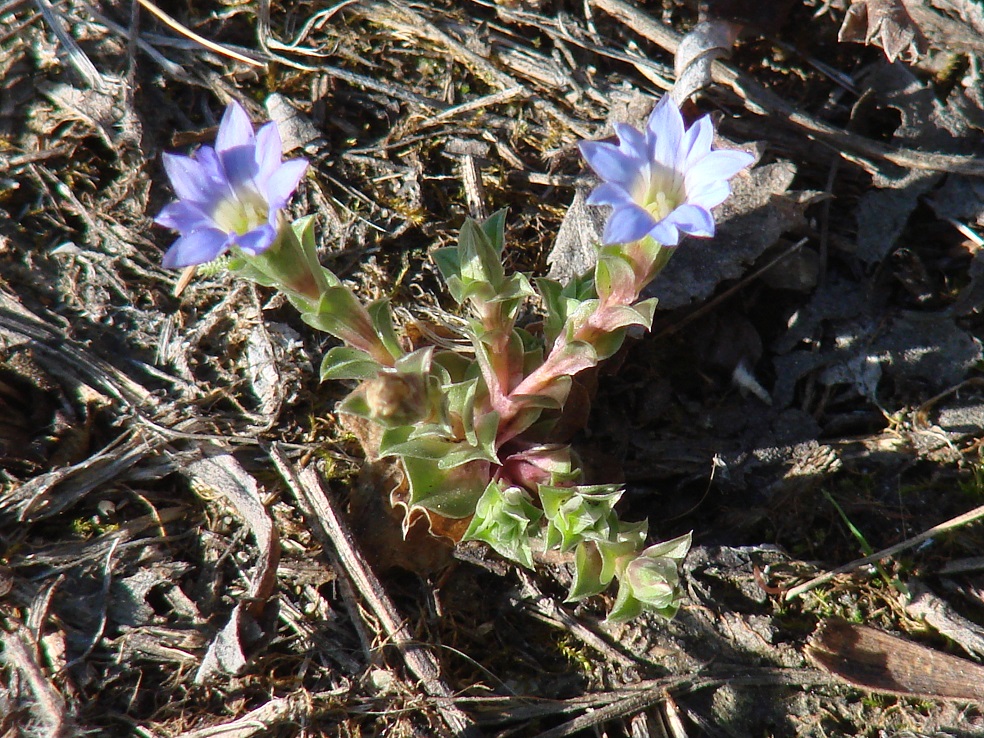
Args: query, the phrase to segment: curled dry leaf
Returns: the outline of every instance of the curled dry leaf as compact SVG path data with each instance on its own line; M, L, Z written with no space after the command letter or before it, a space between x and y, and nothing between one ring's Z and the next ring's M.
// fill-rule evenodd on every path
M683 38L675 54L674 61L674 69L677 79L670 93L676 103L680 104L692 94L710 85L712 81L711 67L714 60L723 57L729 56L741 27L728 21L715 19L700 22Z
M923 55L927 48L927 41L907 11L902 0L854 0L847 12L838 36L841 42L854 42L881 47L890 62L900 59L912 61Z

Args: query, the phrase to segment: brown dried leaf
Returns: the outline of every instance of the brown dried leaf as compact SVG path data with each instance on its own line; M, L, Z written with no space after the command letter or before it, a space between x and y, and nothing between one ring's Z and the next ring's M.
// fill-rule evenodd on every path
M912 61L925 54L928 45L926 39L907 11L902 0L854 0L847 12L838 36L840 41L862 43L881 47L890 62L900 59Z
M723 20L709 20L698 23L682 40L674 56L674 69L677 79L670 94L679 105L692 94L710 85L712 81L711 65L715 59L729 56L741 29L739 25Z
M949 655L873 628L836 620L822 621L806 649L806 655L817 665L853 686L872 691L904 696L917 696L939 699L984 701L984 667L964 659Z
M257 483L230 454L220 454L188 464L185 474L196 483L220 493L230 502L252 531L259 551L259 556L246 597L235 606L229 621L211 644L195 677L195 682L200 684L219 674L240 674L248 663L250 653L271 634L268 630L274 603L268 602L276 582L276 572L280 553L279 534L263 504Z

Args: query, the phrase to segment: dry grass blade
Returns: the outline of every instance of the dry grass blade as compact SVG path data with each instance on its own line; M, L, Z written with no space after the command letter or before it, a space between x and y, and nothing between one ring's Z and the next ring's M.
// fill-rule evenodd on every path
M148 0L136 0L140 5L166 25L181 34L211 51L230 58L253 67L265 68L267 63L249 57L205 38L185 27Z
M502 91L524 87L514 77L500 70L488 61L443 31L434 24L408 6L401 3L394 2L389 4L374 4L365 8L366 15L376 22L388 25L402 33L425 40L444 49L457 61L488 84ZM592 132L565 114L554 104L538 96L531 96L542 110L581 138L591 138Z
M984 658L984 628L961 615L947 602L918 582L907 584L910 591L910 600L905 608L908 615L929 624L938 632L960 646L971 656L977 658Z
M457 738L477 737L479 733L472 720L450 701L452 692L442 680L437 660L428 648L412 640L395 607L376 576L356 546L354 539L336 506L325 493L317 472L310 467L300 471L291 463L278 445L274 443L269 452L272 460L287 484L316 535L321 538L329 549L334 549L338 558L338 568L351 578L363 599L384 627L386 640L398 648L411 672L419 679L426 694L435 699L435 705L453 735Z
M71 63L89 87L102 92L106 92L108 87L103 77L62 24L62 19L48 0L34 0L34 1L57 38L62 45Z
M31 313L8 296L0 294L0 336L4 336L15 345L27 339L35 350L37 359L52 375L87 385L97 392L105 395L125 405L148 405L154 402L150 393L141 385L107 362L95 356L85 348L67 339L64 333Z
M36 476L0 499L0 517L13 516L20 522L29 522L49 518L68 508L92 490L114 479L149 455L160 445L161 441L148 442L136 434L129 433L119 438L97 453L77 464Z
M661 703L665 700L668 693L681 694L727 685L787 685L804 686L830 683L830 678L820 672L802 669L778 669L765 668L757 670L745 670L730 675L698 676L675 676L638 684L629 694L607 702L599 707L560 726L537 734L535 738L566 738L586 729L598 726L612 720L628 717L642 710Z
M344 695L345 689L336 692L308 693L304 692L286 697L276 698L230 722L180 733L174 738L247 738L258 735L270 735L270 731L283 724L308 724L322 712L337 707L340 697Z

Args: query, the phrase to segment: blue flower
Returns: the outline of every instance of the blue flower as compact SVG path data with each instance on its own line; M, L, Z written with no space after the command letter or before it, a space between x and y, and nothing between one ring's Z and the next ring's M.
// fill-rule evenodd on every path
M255 133L245 110L235 101L226 108L219 127L215 147L203 146L190 157L164 153L163 158L164 167L179 199L164 207L154 222L180 232L180 237L165 254L162 263L166 268L177 268L209 262L233 246L250 255L256 255L268 249L276 240L278 211L283 208L296 188L307 167L307 161L300 158L282 162L282 142L275 124L271 121Z
M686 130L678 109L667 94L655 107L643 132L627 124L614 124L620 145L604 142L583 141L579 145L582 155L603 182L593 190L587 201L591 205L611 205L614 209L607 223L603 237L604 244L626 244L648 237L665 246L676 246L682 233L705 237L713 236L715 224L710 210L725 200L731 192L728 180L739 171L752 163L754 157L743 151L711 150L714 132L710 119L706 115Z

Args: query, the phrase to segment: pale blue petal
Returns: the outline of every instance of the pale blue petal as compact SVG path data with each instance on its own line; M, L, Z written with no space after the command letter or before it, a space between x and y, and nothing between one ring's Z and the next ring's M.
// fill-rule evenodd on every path
M648 154L645 135L633 126L623 123L614 123L614 129L620 141L619 149L625 154L638 161L646 161Z
M647 124L647 138L649 145L649 154L652 160L672 168L677 167L681 142L684 135L684 127L681 114L669 95L664 95L651 114Z
M232 191L218 155L213 147L203 146L195 152L195 159L200 163L213 191L214 201L231 196Z
M582 154L589 165L602 180L629 188L636 178L639 170L645 162L628 156L612 144L605 142L583 141L578 144Z
M690 204L683 204L668 215L664 222L670 223L689 235L708 237L713 236L715 227L712 214L703 208Z
M746 152L730 150L716 150L708 153L692 164L685 172L685 186L689 189L698 189L716 179L725 180L729 179L738 172L752 163L754 157Z
M303 159L292 159L280 165L266 183L264 195L272 210L282 208L296 189L308 166L308 162Z
M166 253L161 264L166 268L178 268L205 263L211 261L225 251L229 244L229 235L217 229L203 229L183 236L176 241Z
M236 245L245 252L254 256L268 249L273 243L276 237L276 230L271 224L264 224L242 235L235 236Z
M688 190L686 199L688 203L709 210L722 203L730 195L732 190L730 184L725 180L714 180L697 189L692 191Z
M225 152L233 148L245 146L252 146L256 143L252 125L247 113L238 102L232 100L227 107L222 118L217 135L215 147L220 156Z
M258 167L253 146L238 146L225 150L219 150L218 152L224 171L233 190L237 192L241 189L245 188L256 191L255 178L258 172Z
M665 246L676 246L679 242L679 231L675 225L666 218L655 225L647 234L657 242Z
M586 203L590 205L599 205L622 206L631 204L633 201L630 195L623 187L609 183L602 183L593 190L587 198Z
M211 217L207 214L196 204L188 200L179 200L165 206L155 219L155 223L182 233L188 233L205 228L215 228L215 224Z
M682 143L682 153L684 157L683 166L685 170L691 166L708 153L713 142L713 125L709 116L705 115L698 120L687 130Z
M611 215L606 226L603 238L604 244L620 244L634 242L646 236L657 223L649 212L635 204L631 204L624 207L618 208Z
M255 156L258 166L257 181L261 186L276 172L282 161L282 141L276 123L270 122L260 128L256 135L256 152Z
M201 204L206 204L212 200L213 191L208 178L202 166L192 158L183 156L163 153L163 162L165 170L178 197L183 200L188 200Z

